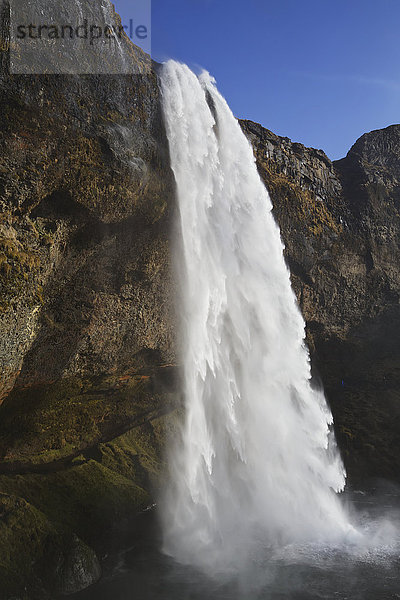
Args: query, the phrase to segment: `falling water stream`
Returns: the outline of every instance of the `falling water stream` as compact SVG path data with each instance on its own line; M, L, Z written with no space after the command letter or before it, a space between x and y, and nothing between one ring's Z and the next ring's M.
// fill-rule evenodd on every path
M170 451L171 481L164 500L165 550L179 560L208 568L229 568L243 561L259 543L269 544L311 541L337 541L355 533L336 493L344 489L345 473L331 429L332 418L322 391L312 388L309 357L304 341L305 325L292 290L279 230L272 214L269 195L258 174L251 146L211 77L205 72L198 78L187 66L171 61L164 66L162 77L163 102L172 166L176 181L182 243L176 254L178 274L182 284L182 352L186 414L182 436Z
M321 599L382 600L400 598L399 561L399 491L393 487L367 492L352 489L340 494L345 484L345 471L335 444L331 414L322 391L312 385L308 350L304 342L305 325L292 290L279 230L272 214L270 197L259 177L250 144L209 74L195 75L187 66L171 61L162 66L161 87L172 168L176 179L180 240L175 249L175 267L181 283L179 305L185 410L181 431L171 439L169 453L170 477L159 503L162 536L157 527L153 536L138 537L136 532L131 534L132 546L114 561L100 585L75 597L79 600L230 600Z

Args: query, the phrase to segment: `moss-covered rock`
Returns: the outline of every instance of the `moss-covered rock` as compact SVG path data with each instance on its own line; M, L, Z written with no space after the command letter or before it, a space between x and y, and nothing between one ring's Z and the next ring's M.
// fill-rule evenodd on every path
M67 596L85 589L98 581L101 575L101 568L96 553L75 535L65 535L61 538L51 537L47 539L44 549L44 555L42 561L37 566L38 571L46 588L50 589L51 593L57 596Z
M0 473L29 471L30 467L45 465L49 463L62 465L66 464L83 452L103 442L111 440L127 431L171 410L174 405L176 396L173 389L173 380L168 391L164 383L160 383L167 368L161 369L147 375L141 374L107 375L94 377L78 378L74 377L64 378L53 383L15 388L0 408L0 453L2 460L0 467Z
M95 552L101 555L112 548L117 549L122 542L126 525L133 521L136 515L153 503L163 468L163 439L170 415L147 421L122 436L91 448L67 465L60 465L56 472L29 473L8 475L0 475L0 507L4 505L3 512L12 516L0 519L0 588L8 592L3 598L8 600L8 594L21 593L26 587L29 598L53 598L52 594L63 594L82 589L99 577L99 567ZM49 452L47 459L51 462L52 456ZM19 552L22 545L25 552Z
M43 559L46 540L51 536L56 535L56 530L44 514L20 497L1 493L0 500L0 597L4 600L13 593L24 592L24 588L36 579L35 563Z
M0 434L2 458L0 465L0 492L5 515L12 515L0 521L4 526L0 531L0 588L18 594L26 588L29 598L48 598L78 590L94 582L100 573L95 551L100 555L124 542L124 528L142 511L153 503L162 471L165 428L178 401L175 370L167 367L143 374L105 375L96 377L66 378L54 382L21 389L15 388L0 408ZM20 545L24 545L24 554L19 552ZM14 561L14 552L20 557Z
M173 198L173 184L155 71L138 68L138 75L96 76L16 76L8 74L6 46L0 47L0 395L0 491L12 506L0 534L0 589L6 593L54 600L55 595L72 592L94 581L99 574L94 552L105 552L126 523L150 503L160 461L151 422L171 410L174 398L161 366L174 363L172 281L170 269L169 222ZM0 40L7 40L8 2L0 6ZM142 61L142 55L125 40L130 61Z
M154 69L142 69L143 53L124 38L125 53L131 62L136 60L138 69L131 75L45 76L9 75L6 49L0 47L0 368L0 402L12 388L17 378L22 378L23 384L53 381L67 373L73 375L114 372L142 366L146 355L148 364L172 362L173 312L168 298L172 290L169 253L169 219L173 202L173 182L161 109L157 75ZM0 8L0 40L8 40L9 4L4 1ZM97 8L88 2L88 11ZM148 56L145 64L152 66Z
M51 599L53 594L62 595L80 591L95 582L101 576L101 569L95 552L74 535L68 533L54 523L42 512L21 497L0 493L0 599L5 600L17 593L22 598L30 597Z

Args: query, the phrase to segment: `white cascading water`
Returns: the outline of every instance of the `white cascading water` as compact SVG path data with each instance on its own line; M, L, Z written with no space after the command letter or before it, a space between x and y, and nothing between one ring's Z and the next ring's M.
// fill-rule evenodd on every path
M292 290L279 230L272 215L270 198L258 174L251 146L211 77L205 72L198 78L187 66L171 61L162 66L161 89L172 167L176 181L182 242L176 253L176 265L181 282L182 356L184 377L185 417L181 437L172 444L170 455L170 480L163 499L164 548L179 561L210 569L229 569L242 563L261 546L312 541L340 541L353 529L336 493L344 488L345 474L331 431L332 417L322 392L312 388L308 350L304 344L305 327Z

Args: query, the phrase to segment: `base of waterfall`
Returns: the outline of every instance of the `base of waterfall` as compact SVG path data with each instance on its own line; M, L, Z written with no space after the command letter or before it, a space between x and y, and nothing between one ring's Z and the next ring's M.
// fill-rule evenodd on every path
M226 526L219 527L217 523L214 532L198 526L195 520L193 529L187 530L187 518L182 520L182 529L179 525L179 513L175 515L173 531L166 529L164 516L163 521L164 536L162 552L183 565L192 565L202 572L219 579L227 579L239 573L252 572L255 565L269 564L275 561L277 557L284 557L288 554L312 556L328 548L341 553L363 552L393 538L396 530L391 527L381 526L375 523L373 536L366 525L359 527L355 518L351 518L354 525L350 523L351 512L348 506L342 503L342 498L337 497L338 502L349 517L349 522L339 519L335 528L327 518L327 528L321 529L319 520L321 515L315 515L319 527L302 529L296 536L289 524L287 530L281 527L274 528L273 515L271 515L272 523L258 522L252 520L252 515L243 513L240 520L230 528ZM385 540L384 535L390 535Z
M134 598L145 600L330 600L385 600L398 598L399 588L398 576L400 565L400 540L398 535L400 519L400 490L388 485L380 488L375 487L366 491L354 490L344 492L344 500L353 516L358 529L363 532L363 540L333 545L320 543L302 544L291 544L273 548L259 547L250 561L235 571L228 573L205 573L191 566L182 564L161 552L162 536L155 513L147 513L147 535L132 535L131 547L124 552L108 559L103 580L90 589L71 597L71 600L130 600Z

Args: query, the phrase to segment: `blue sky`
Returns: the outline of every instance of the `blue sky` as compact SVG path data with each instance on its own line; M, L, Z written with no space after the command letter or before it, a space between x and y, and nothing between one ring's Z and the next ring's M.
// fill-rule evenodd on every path
M367 131L400 122L400 0L238 0L152 0L152 57L159 62L171 58L185 62L193 68L204 67L212 73L236 116L256 121L278 134L317 148L322 148L331 159L341 158L360 135ZM125 23L134 13L134 0L113 0Z

